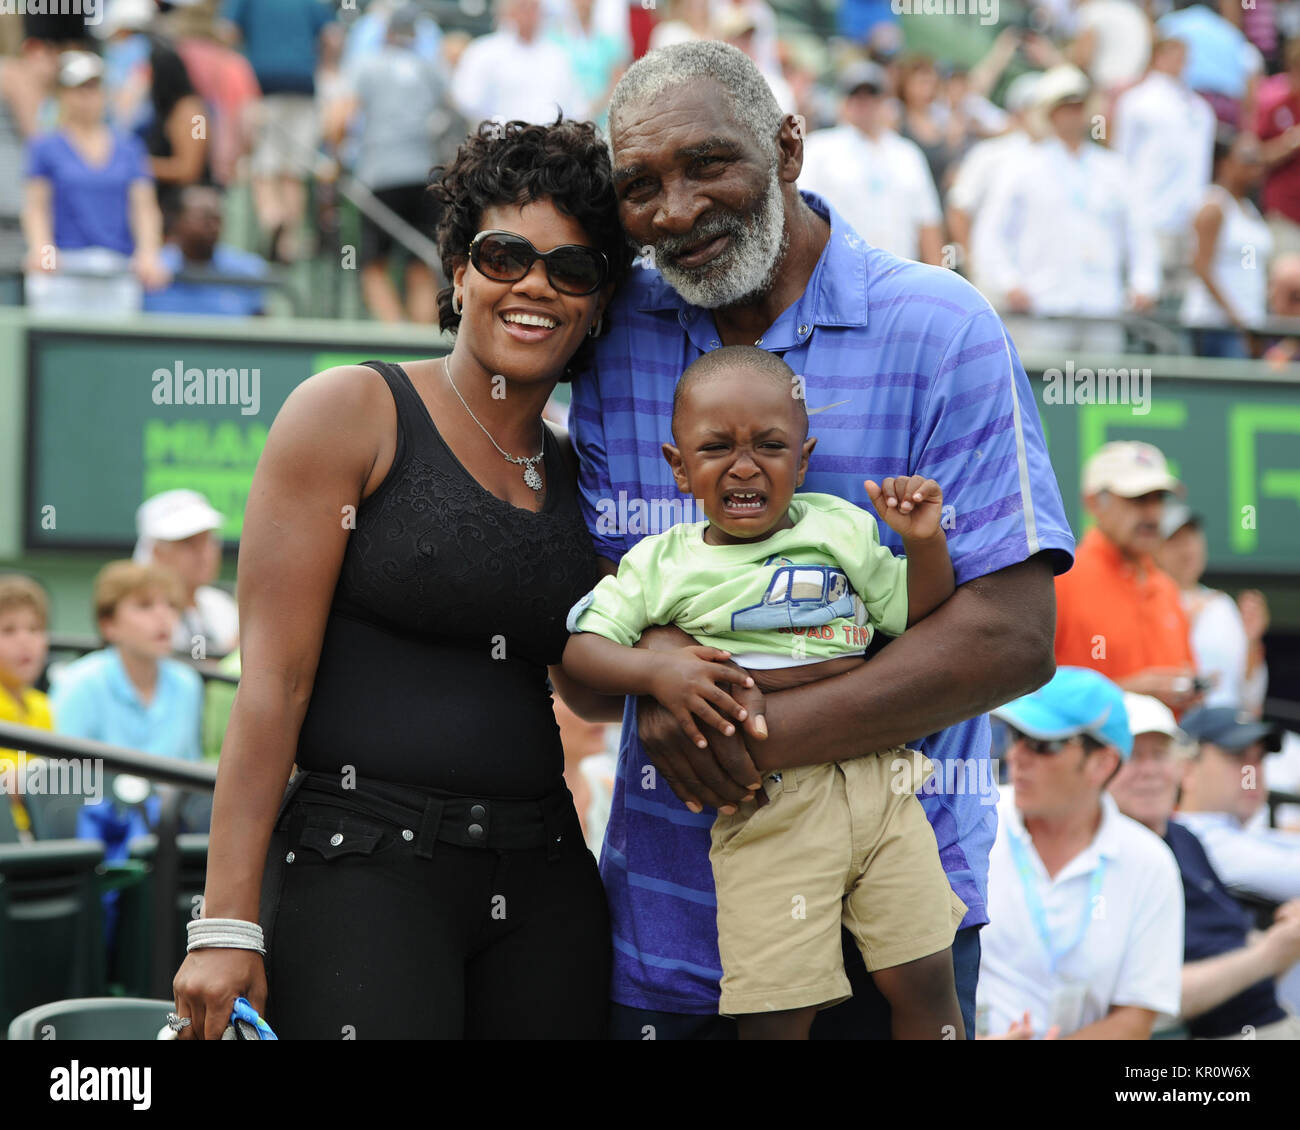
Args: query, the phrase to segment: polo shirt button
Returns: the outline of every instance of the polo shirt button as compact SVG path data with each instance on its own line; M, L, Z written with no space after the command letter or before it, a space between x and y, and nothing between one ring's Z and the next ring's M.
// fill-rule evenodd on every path
M285 862L289 864L293 863L296 855L291 851L287 853L285 858Z
M469 824L467 831L470 837L475 840L481 839L484 834L483 826L477 823Z
M331 846L337 846L341 844L343 840L342 834L337 833L331 836L330 841Z
M470 810L470 818L477 821L483 819L486 814L485 808L480 804L474 804Z

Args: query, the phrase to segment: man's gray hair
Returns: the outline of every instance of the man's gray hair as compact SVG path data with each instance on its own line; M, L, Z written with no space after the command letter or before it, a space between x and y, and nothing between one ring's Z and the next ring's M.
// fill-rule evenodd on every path
M718 41L690 41L657 49L648 53L631 65L617 84L611 98L609 116L611 137L616 122L627 107L653 101L667 90L699 78L713 79L723 87L733 119L748 130L774 165L779 158L778 135L784 115L768 84L752 60L738 48Z

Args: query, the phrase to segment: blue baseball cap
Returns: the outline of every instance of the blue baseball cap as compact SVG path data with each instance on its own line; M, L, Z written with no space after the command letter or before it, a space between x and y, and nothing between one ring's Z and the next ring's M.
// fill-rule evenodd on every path
M1027 736L1042 740L1055 740L1085 734L1106 745L1116 747L1125 761L1131 755L1133 741L1128 721L1123 692L1114 682L1094 670L1076 667L1059 667L1050 681L1030 694L1014 700L992 711L993 715Z

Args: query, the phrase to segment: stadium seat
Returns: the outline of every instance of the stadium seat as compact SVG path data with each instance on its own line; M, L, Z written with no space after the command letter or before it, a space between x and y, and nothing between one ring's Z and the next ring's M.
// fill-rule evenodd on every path
M104 951L99 882L96 869L103 856L102 844L81 840L54 840L28 844L0 845L0 876L4 881L5 898L0 906L0 954L5 959L0 967L0 1024L36 1005L75 996L96 995L104 990Z
M60 1000L35 1007L14 1018L8 1028L8 1040L36 1040L52 1038L62 1040L153 1040L166 1024L166 1015L175 1009L172 1001L127 998L95 997L91 998Z
M0 797L0 844L14 844L19 842L19 834L14 819L11 799L7 797Z

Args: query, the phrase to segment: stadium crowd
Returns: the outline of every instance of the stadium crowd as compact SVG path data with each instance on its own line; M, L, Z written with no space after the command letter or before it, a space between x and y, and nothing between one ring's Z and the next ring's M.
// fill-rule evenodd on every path
M882 0L848 0L837 8L838 34L826 43L763 0L680 0L664 7L621 0L502 0L493 9L494 29L473 38L455 15L441 28L431 6L376 0L353 14L317 0L110 0L91 36L56 17L33 17L0 58L0 151L8 180L0 223L0 270L24 277L26 302L41 309L111 308L236 315L262 311L266 295L248 281L204 285L201 277L254 281L274 265L335 253L321 237L338 222L339 174L350 175L344 196L362 199L357 267L364 307L377 320L433 323L438 268L411 237L432 230L426 177L481 120L549 120L555 113L605 123L611 90L628 63L648 48L700 38L731 42L753 58L783 109L799 115L808 134L802 184L832 201L872 246L962 272L1007 317L1021 349L1123 346L1138 314L1181 328L1188 351L1214 357L1287 356L1294 340L1269 322L1294 315L1282 296L1300 258L1300 51L1286 36L1300 29L1300 4L1113 0L1002 5L995 24L959 20L945 53L907 50L901 18ZM222 193L246 194L255 220L231 247L213 218L203 239L183 232L182 201L209 214Z
M457 282L411 248L407 232L430 234L438 216L427 173L454 161L465 137L563 116L608 127L618 81L647 50L717 39L744 53L805 142L798 188L819 195L870 247L964 274L1005 320L1018 349L1120 351L1137 331L1124 314L1173 318L1202 356L1291 358L1299 335L1269 319L1300 315L1300 3L1149 5L1113 0L1038 4L968 66L904 51L899 21L885 3L845 1L829 50L782 37L780 15L764 0L679 0L663 11L622 0L504 0L483 36L439 26L428 7L376 0L347 25L321 0L113 0L90 40L32 26L0 64L0 167L24 171L1 196L0 253L24 278L25 302L41 311L128 310L232 316L261 315L271 267L312 259L320 202L345 171L364 202L358 268L366 309L383 322L445 323L439 296ZM1300 1038L1300 825L1269 826L1268 787L1298 788L1300 739L1263 720L1269 611L1261 594L1207 588L1202 519L1160 451L1147 443L1108 443L1082 467L1082 504L1092 523L1056 580L1055 677L998 709L994 763L1004 769L978 950L975 1031L982 1038ZM0 718L185 760L219 757L232 702L222 683L205 686L192 661L220 659L223 673L240 674L240 632L234 599L217 585L222 517L197 491L171 490L140 505L133 559L109 563L94 581L93 615L103 647L67 664L48 666L48 597L31 577L0 574ZM590 850L601 854L618 772L618 729L582 717L555 698L565 773ZM85 809L77 833L102 840L111 859L148 823L148 807L117 795ZM230 197L246 190L257 225L256 249L221 242ZM15 794L8 813L20 840L32 838L32 821ZM601 429L622 426L602 404Z

